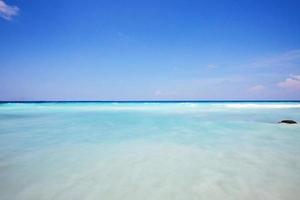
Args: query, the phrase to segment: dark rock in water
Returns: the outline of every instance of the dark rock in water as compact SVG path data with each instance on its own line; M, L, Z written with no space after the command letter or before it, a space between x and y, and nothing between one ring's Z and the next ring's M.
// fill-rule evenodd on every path
M283 121L279 122L280 123L293 124L297 124L297 122L293 120L281 120Z

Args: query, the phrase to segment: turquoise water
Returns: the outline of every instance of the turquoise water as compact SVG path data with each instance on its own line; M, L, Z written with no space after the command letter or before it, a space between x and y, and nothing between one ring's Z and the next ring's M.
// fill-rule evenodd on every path
M300 102L288 103L273 102L213 103L193 103L10 103L0 104L0 200L94 200L98 199L109 200L210 200L230 199L295 200L300 199L300 125L277 124L281 119L293 119L300 122Z

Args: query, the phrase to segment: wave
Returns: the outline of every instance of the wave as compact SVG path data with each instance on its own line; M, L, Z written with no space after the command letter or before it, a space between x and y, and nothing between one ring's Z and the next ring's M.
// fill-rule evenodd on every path
M250 103L244 104L239 104L236 103L232 104L226 104L225 107L230 108L258 108L275 109L280 109L284 108L282 109L295 108L300 108L300 104L254 104Z
M63 104L57 103L41 104L37 104L15 103L13 104L6 104L5 106L1 106L0 110L26 110L26 112L33 110L46 110L53 111L57 110L64 111L62 110L69 111L151 111L174 112L211 112L218 111L226 109L285 109L300 108L300 103L73 103Z

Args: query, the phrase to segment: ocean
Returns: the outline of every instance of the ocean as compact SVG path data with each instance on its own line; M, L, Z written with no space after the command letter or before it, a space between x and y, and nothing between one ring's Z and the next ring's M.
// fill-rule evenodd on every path
M277 123L284 119L292 119L300 123L300 102L64 102L0 103L0 200L226 200L300 200L300 124L283 124Z

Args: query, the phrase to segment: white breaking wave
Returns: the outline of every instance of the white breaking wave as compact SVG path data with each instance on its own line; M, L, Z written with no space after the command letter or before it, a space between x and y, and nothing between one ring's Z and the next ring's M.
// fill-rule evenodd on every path
M225 107L230 108L259 108L276 109L280 109L285 108L283 109L292 108L300 108L300 104L253 104L255 103L240 104L235 103L233 104L226 104Z
M207 103L192 103L184 102L182 103L73 103L75 104L70 103L66 104L62 103L37 104L17 103L12 103L5 106L0 107L0 111L3 110L29 110L54 111L58 110L63 111L142 111L165 112L211 112L229 109L295 109L300 108L300 103L261 103L213 103L215 102Z

